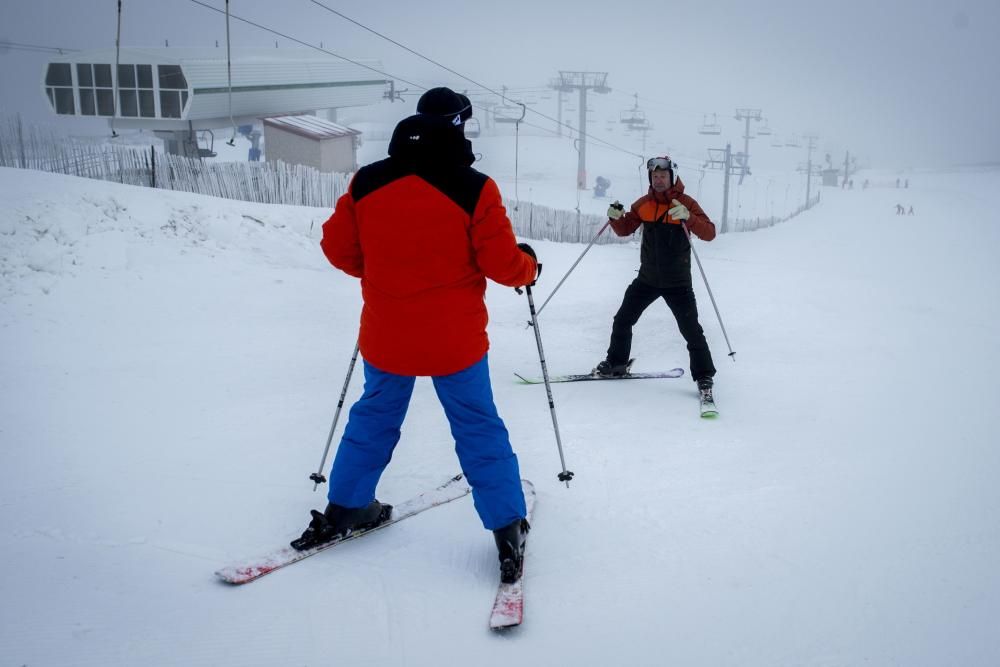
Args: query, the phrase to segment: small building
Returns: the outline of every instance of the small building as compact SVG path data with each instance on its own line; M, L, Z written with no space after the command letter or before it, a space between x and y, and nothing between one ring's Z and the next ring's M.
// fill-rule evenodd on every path
M839 172L837 169L829 168L821 170L822 182L823 186L838 187Z
M357 168L357 149L360 144L360 131L311 115L269 117L263 120L264 128L265 161L279 161L291 164L300 164L313 167L322 172L354 172Z

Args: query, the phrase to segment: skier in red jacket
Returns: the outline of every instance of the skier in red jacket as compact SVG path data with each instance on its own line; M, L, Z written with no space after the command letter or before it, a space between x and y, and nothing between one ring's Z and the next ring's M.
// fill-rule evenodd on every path
M305 548L355 528L378 523L382 506L375 498L376 486L395 449L416 376L430 376L450 424L460 464L472 489L474 504L484 526L495 534L504 582L514 582L520 575L527 523L518 462L494 403L487 364L487 311L484 301L487 278L512 288L532 284L538 268L531 246L517 243L495 181L470 167L474 159L463 125L472 114L468 98L445 88L433 88L420 97L416 113L396 126L388 150L389 157L359 169L324 227L321 248L332 265L360 279L363 303L358 344L364 358L365 392L353 406L331 470L326 512L317 513L296 548Z

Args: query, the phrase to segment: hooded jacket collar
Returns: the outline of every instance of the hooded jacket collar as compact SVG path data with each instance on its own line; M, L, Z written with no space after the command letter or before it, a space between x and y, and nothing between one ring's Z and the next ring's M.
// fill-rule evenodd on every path
M438 168L447 167L468 167L474 162L475 158L471 148L471 142L466 139L461 125L455 126L447 119L426 114L417 114L401 120L394 130L388 149L389 156L416 167Z

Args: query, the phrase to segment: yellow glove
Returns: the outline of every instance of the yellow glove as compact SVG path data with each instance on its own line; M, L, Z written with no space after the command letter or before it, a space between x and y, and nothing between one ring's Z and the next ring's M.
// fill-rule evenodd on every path
M612 220L617 220L624 215L624 206L617 200L609 206L607 213L608 218Z
M669 209L668 213L673 219L678 220L685 221L689 219L690 213L687 207L676 199L672 199L671 203L673 206Z

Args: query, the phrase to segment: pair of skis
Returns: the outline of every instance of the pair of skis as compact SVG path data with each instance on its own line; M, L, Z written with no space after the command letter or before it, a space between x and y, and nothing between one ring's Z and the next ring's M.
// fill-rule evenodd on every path
M301 551L286 546L260 557L240 561L222 568L214 573L224 582L235 585L245 584L256 580L272 572L342 544L379 530L432 508L457 500L469 494L471 490L464 480L464 476L460 474L451 478L439 487L421 494L399 505L392 507L388 519L371 528L352 532L326 543ZM523 619L523 577L510 584L500 583L490 617L490 627L496 631L520 625ZM524 493L529 521L532 515L536 496L533 484L527 480L522 480L522 488Z
M601 376L594 371L588 374L576 374L549 376L549 383L555 383L589 381L610 381L640 379L664 379L681 378L684 374L684 369L676 368L666 371L633 373L630 369L636 359L632 358L625 366L624 374L613 376ZM712 419L718 416L718 410L713 399L707 399L699 392L699 401L700 417ZM528 377L515 373L516 377L524 384L544 384L544 378Z

